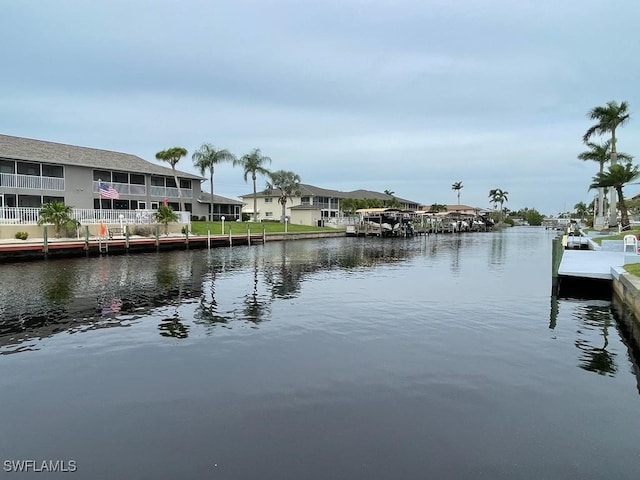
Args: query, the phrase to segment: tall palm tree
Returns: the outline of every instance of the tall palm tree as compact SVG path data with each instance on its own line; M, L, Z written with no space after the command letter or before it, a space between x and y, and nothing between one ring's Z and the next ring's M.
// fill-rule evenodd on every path
M274 172L269 173L269 180L267 183L267 191L278 190L278 201L281 205L282 210L281 215L281 222L285 222L286 210L286 202L292 197L301 195L301 189L300 185L301 179L299 175L291 171L279 170Z
M261 154L260 149L256 148L249 153L244 155L239 159L233 161L233 166L240 165L243 169L243 177L246 182L250 173L253 185L253 221L257 222L257 197L256 184L257 174L268 175L270 171L264 166L271 163L271 158Z
M640 172L637 166L633 166L630 162L623 165L614 165L610 166L607 172L597 174L593 178L590 189L602 187L612 187L617 193L619 200L619 206L621 213L622 228L628 228L630 224L628 216L628 210L623 195L623 187L627 184L632 182L640 176Z
M179 203L181 211L185 211L185 208L179 181L177 175L176 171L175 166L179 161L182 157L186 156L188 152L185 148L181 147L173 147L156 153L156 159L164 161L170 164L172 170L178 193Z
M505 191L501 189L497 188L498 189L491 189L489 193L489 197L494 204L500 204L499 219L500 223L502 221L503 213L503 205L505 201L509 201L507 196L509 192Z
M226 149L218 150L210 143L203 143L199 150L193 153L192 158L195 165L203 176L207 170L209 171L210 189L211 196L210 203L210 220L213 221L214 209L214 180L215 166L224 162L232 162L237 159L233 154Z
M599 172L601 175L604 171L604 164L609 161L611 157L611 140L608 140L602 144L598 144L590 142L585 143L590 149L581 153L580 153L577 158L584 161L597 161L599 164ZM598 216L604 216L604 188L598 188ZM633 156L620 152L617 155L617 159L623 160L627 162L632 160Z
M457 195L458 205L460 204L460 191L463 187L462 182L460 181L452 184L452 190L456 190L457 191Z
M625 125L629 121L630 117L628 110L628 104L625 100L619 104L615 101L610 101L604 106L598 106L591 109L587 114L588 118L597 122L588 129L582 138L586 144L594 134L600 135L611 134L610 149L611 166L617 165L617 143L616 132L617 128ZM616 224L616 199L613 193L610 196L610 209L609 224Z

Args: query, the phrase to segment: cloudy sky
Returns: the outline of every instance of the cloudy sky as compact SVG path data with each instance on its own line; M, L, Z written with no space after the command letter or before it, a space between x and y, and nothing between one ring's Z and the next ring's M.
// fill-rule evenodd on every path
M556 214L595 197L587 188L598 164L575 159L584 148L580 138L591 123L585 112L610 100L629 102L633 120L619 132L619 150L640 157L640 87L640 5L637 0L349 0L110 0L104 3L81 0L0 0L0 37L3 65L0 77L0 133L131 153L153 162L157 151L179 145L190 151L177 168L197 174L190 156L204 141L242 156L256 147L272 159L271 168L298 172L304 183L340 190L391 190L401 197L426 204L458 202L451 183L462 181L461 203L488 208L490 188L508 190L508 208L535 208L545 214ZM215 193L233 197L252 191L239 169L224 164L217 169ZM629 186L626 194L638 193L640 186Z

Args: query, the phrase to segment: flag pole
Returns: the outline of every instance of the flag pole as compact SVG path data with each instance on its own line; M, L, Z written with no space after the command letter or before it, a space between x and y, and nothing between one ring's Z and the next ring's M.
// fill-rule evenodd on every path
M99 214L100 220L99 231L99 235L100 237L103 233L103 227L102 229L103 219L102 204L101 199L102 201L101 186L102 182L100 178L99 178L98 182L99 182L98 190L99 196Z

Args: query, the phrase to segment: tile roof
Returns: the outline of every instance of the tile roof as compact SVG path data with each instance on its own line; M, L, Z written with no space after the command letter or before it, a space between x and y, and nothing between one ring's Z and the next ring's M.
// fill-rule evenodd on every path
M154 174L168 176L174 176L171 168L158 165L131 154L70 145L0 134L0 158L68 165L132 172ZM183 178L202 179L202 177L177 170L177 174Z

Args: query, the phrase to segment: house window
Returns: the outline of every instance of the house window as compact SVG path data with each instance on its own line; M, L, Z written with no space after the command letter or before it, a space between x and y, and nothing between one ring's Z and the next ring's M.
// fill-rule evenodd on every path
M129 208L129 202L128 200L124 200L116 199L118 200L114 200L114 209L128 210Z
M16 195L14 194L4 194L4 206L9 207L16 207L17 205ZM2 196L0 196L0 199L2 199Z
M64 178L63 167L58 165L47 165L43 164L42 167L42 177Z
M0 160L0 173L15 174L15 162L7 160Z
M130 174L130 184L139 185L144 185L145 183L145 179L144 175L134 174Z
M94 170L93 173L93 179L94 181L98 181L111 182L111 172L107 171L98 170Z
M305 197L301 197L301 204L304 205L310 205L310 197L308 196L303 196Z
M126 184L129 182L129 177L128 173L120 172L113 172L112 177L112 182Z
M270 218L274 217L273 216L273 212L265 212L265 217Z
M17 166L18 174L33 176L40 176L40 166L39 164L23 162L18 162Z
M264 200L265 203L271 203L273 202L273 198L269 197L265 197Z
M42 204L41 200L41 196L29 195L18 195L18 207L34 207L39 208Z
M160 186L164 187L165 185L165 183L164 178L160 177L151 177L151 185L154 186Z
M110 199L103 199L95 198L93 199L94 205L94 209L112 209L112 200Z
M64 201L64 197L44 196L43 195L43 199L42 203L44 204L57 202L58 203L65 203Z
M179 179L180 183L180 188L183 189L190 189L192 188L192 184L191 180L185 179Z
M165 181L166 186L170 188L176 188L176 183L174 178L166 178Z

